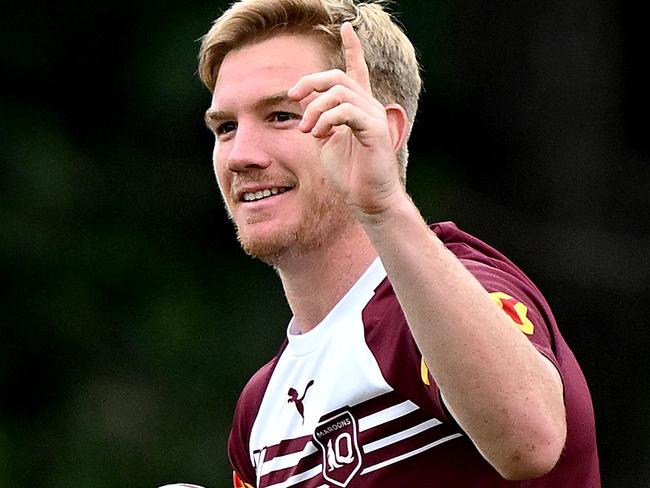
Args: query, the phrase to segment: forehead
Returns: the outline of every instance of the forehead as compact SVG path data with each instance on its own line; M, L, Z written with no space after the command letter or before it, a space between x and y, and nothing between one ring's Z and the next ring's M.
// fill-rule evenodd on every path
M328 69L325 50L314 36L283 34L238 48L229 52L225 57L220 67L213 93L212 109L251 96L262 97L272 93L285 92L304 75Z

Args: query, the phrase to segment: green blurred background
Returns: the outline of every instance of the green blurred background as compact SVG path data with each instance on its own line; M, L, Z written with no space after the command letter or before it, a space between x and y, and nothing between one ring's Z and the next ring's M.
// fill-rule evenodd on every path
M216 487L231 486L225 446L234 403L244 382L277 348L290 315L275 273L241 253L221 205L211 167L211 136L201 122L210 97L196 77L197 41L227 2L202 0L69 2L12 2L0 14L0 62L3 88L0 92L0 269L2 280L0 327L0 487L149 487L180 480ZM589 380L596 410L604 487L650 487L650 328L650 154L647 8L642 3L570 0L541 2L401 1L395 8L420 54L426 87L412 144L409 188L428 220L451 220L502 250L532 276L546 295Z

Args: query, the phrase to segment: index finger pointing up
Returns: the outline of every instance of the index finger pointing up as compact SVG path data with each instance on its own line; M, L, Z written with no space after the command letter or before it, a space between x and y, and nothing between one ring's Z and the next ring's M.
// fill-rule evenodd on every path
M372 93L368 68L364 56L363 48L359 38L350 22L344 22L341 27L341 34L342 42L345 54L346 70L347 75L361 86L365 90L369 93Z

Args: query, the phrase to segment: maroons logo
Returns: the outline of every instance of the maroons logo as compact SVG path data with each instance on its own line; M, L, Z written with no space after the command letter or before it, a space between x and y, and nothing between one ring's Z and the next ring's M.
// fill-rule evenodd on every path
M323 456L323 477L329 482L340 487L346 487L351 480L361 467L361 454L358 444L357 429L357 422L349 411L345 411L320 423L314 430L313 439L320 448Z

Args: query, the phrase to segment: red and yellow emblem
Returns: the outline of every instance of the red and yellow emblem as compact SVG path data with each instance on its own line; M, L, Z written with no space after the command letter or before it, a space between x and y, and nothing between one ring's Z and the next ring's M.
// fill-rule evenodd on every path
M509 295L502 292L493 292L489 295L495 303L505 312L516 326L525 334L530 335L534 334L534 324L527 318L528 309L525 305ZM423 356L420 365L420 373L422 382L428 386L431 384L429 376L429 371Z
M534 324L528 319L527 314L528 310L525 305L507 294L502 292L493 292L489 294L493 300L510 318L521 331L528 335L532 335L534 332Z
M253 486L249 484L242 481L238 474L234 471L233 472L233 484L234 488L253 488Z

